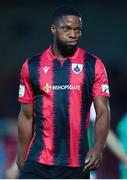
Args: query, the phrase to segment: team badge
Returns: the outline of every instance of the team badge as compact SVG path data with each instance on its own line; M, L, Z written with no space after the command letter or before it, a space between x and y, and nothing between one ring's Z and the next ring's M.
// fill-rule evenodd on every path
M83 68L83 64L80 64L72 63L72 70L75 74L79 74L82 70Z

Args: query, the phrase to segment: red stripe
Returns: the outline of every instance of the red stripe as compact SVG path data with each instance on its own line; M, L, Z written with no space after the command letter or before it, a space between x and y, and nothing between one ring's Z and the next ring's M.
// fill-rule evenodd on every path
M34 134L33 136L28 146L28 147L25 159L27 159L29 153L31 149L33 143L34 143L35 138ZM28 81L30 78L28 67L28 59L27 62L27 66L26 66L28 74ZM29 92L26 93L33 93L31 92L32 90L32 86L31 88L31 83L29 81L29 86L26 88L30 87L31 89L29 89ZM34 119L36 119L36 114L34 112ZM36 125L36 120L34 125L35 127ZM33 102L33 101L34 100L30 101ZM28 96L29 96L29 95L28 94ZM26 101L25 100L25 102L26 102Z
M79 157L79 146L81 131L81 113L82 95L82 91L81 89L83 81L83 71L78 74L78 75L76 74L71 70L70 84L77 85L77 83L80 87L80 90L70 90L70 100L69 113L70 131L70 162L69 162L71 166L80 166Z
M30 151L32 145L35 139L35 137L33 137L29 144L26 155L25 159L27 159L27 157Z
M43 119L43 139L42 139L44 143L44 147L39 158L39 162L47 164L53 164L53 157L54 147L53 143L54 137L54 133L53 114L53 95L54 95L52 90L51 90L48 92L42 92L46 94L43 97L43 105L42 109ZM40 81L41 89L44 91L44 88L46 85L47 84L51 86L53 85L53 80L52 82L53 75L52 66L51 62L46 62L46 58L45 57L41 57L44 59L41 61L40 70ZM43 67L45 67L45 66L49 67L48 71L45 74Z

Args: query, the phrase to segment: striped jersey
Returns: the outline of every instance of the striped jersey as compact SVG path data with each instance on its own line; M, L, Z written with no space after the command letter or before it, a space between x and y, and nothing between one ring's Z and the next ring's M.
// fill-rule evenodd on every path
M45 164L49 165L70 166L75 167L84 166L85 157L89 149L88 145L87 134L88 122L89 124L90 107L92 102L96 96L109 96L108 80L106 71L102 61L98 58L92 55L83 49L78 48L73 56L68 57L64 60L59 60L52 54L51 47L40 54L34 57L27 59L24 63L22 67L20 80L19 95L19 101L22 103L33 103L34 111L33 115L34 123L34 135L29 145L27 153L27 159L39 162Z

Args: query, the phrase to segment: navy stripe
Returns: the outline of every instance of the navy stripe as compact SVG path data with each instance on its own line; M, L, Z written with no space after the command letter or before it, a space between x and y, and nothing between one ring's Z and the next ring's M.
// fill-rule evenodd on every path
M70 141L69 143L70 138L69 129L69 90L67 89L63 89L65 90L54 90L54 164L58 164L67 165L69 160L69 147ZM70 60L65 60L65 61L62 68L61 65L59 61L58 60L54 60L54 67L53 72L54 70L54 75L53 82L54 86L57 85L69 85L70 73L70 64L71 66Z
M90 107L92 102L92 89L94 81L95 71L95 64L96 58L87 53L86 52L84 59L84 80L82 92L82 101L81 118L81 135L80 144L80 148L79 155L80 153L81 157L84 157L84 159L82 158L80 158L80 161L81 165L84 165L84 161L86 154L89 148L88 147L87 132L85 126L86 122L86 118L89 111L90 111Z
M39 64L41 60L40 55L36 56L32 58L29 59L28 62L29 73L31 85L34 93L34 96L41 94L42 94L40 89L39 80L40 76L39 71Z
M95 66L96 58L91 55L87 53L85 57L86 61L85 59L85 70L84 68L85 72L85 76L84 83L85 81L84 86L85 84L84 91L85 89L84 93L85 91L85 104L84 102L86 113L88 113L89 112L92 101L92 90L94 81L95 73Z
M43 135L43 123L42 116L43 118L42 109L43 97L41 91L39 82L40 76L39 71L40 65L39 65L41 58L40 60L40 56L36 56L36 57L29 59L28 64L30 80L31 84L34 94L35 99L34 100L34 108L35 116L34 118L36 122L35 127L35 139L31 147L28 157L28 159L31 159L38 160L40 154L43 148L43 143L42 139Z

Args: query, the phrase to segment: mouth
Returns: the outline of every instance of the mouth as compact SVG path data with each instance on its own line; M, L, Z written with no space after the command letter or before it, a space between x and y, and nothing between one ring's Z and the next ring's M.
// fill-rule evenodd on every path
M72 41L74 42L69 42L66 44L74 46L78 44L78 41Z

